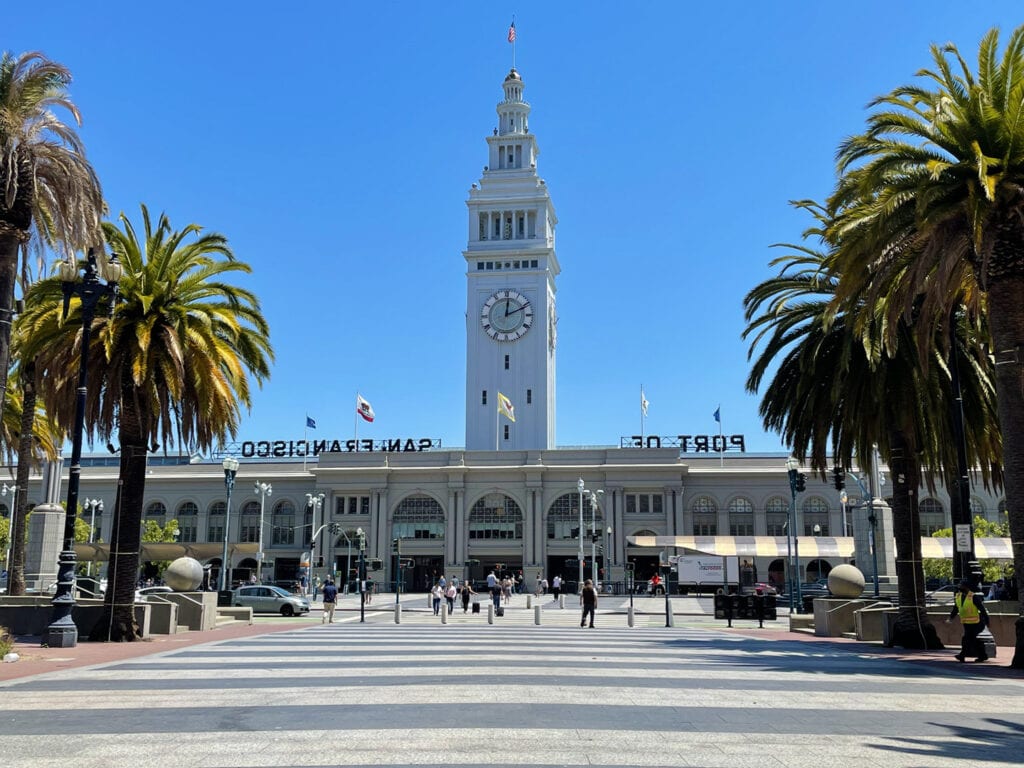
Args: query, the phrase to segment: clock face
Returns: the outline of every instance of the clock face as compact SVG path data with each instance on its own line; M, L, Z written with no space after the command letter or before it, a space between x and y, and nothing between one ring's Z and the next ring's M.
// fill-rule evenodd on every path
M527 333L533 322L533 309L528 299L514 290L500 290L489 297L483 305L481 313L481 323L484 330L491 339L502 342L517 340Z

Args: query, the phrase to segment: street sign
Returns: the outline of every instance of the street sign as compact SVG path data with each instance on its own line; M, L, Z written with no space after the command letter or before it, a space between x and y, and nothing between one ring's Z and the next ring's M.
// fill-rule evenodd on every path
M955 527L955 544L956 552L963 553L972 551L972 536L970 524L957 524Z

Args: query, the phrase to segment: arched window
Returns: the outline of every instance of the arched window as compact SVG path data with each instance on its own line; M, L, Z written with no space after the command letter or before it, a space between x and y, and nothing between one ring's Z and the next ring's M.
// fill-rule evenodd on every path
M714 499L706 495L702 495L695 498L691 504L691 512L693 516L693 536L717 536L717 520L718 506Z
M564 494L555 500L548 511L547 520L547 539L578 539L580 526L581 520L579 503L580 499L578 492L572 492ZM583 495L583 501L582 520L584 533L590 527L592 520L592 507L589 495ZM599 530L603 523L599 504L596 511L596 526Z
M829 536L829 504L825 499L819 496L812 496L804 501L801 507L802 513L803 530L802 535L807 536Z
M249 501L244 504L240 514L238 535L234 538L240 542L257 542L259 539L259 511L260 507L259 502L253 501Z
M946 515L943 505L936 499L929 497L922 500L919 505L920 527L922 536L930 536L935 532L944 528L949 527L946 523Z
M738 497L731 500L728 505L730 536L754 536L754 506L748 498Z
M165 525L167 511L165 506L162 502L156 501L148 505L145 512L145 519L151 521L161 526Z
M790 501L780 496L776 496L768 499L765 505L767 527L766 532L768 536L785 536L788 519Z
M207 511L208 521L207 542L216 543L223 542L224 538L224 531L226 508L226 502L222 501L218 501L211 504Z
M290 500L280 500L274 507L272 515L272 545L293 545L295 540L295 508Z
M469 517L469 540L511 539L518 540L523 539L523 514L518 504L510 497L501 493L491 493L481 498L474 504Z
M986 508L983 502L978 497L972 496L970 500L971 520L979 516L985 518L986 516Z
M443 539L445 534L445 521L444 512L440 504L434 499L424 494L418 494L406 498L400 502L394 514L392 536L396 538L407 539Z
M193 502L183 502L178 508L176 515L179 532L179 542L192 543L197 541L198 529L198 506Z

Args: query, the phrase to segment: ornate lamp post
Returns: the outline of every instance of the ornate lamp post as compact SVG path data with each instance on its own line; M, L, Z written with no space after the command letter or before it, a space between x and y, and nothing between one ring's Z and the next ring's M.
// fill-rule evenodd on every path
M90 508L90 518L88 543L93 543L95 534L95 517L97 509L102 513L104 509L104 501L97 499L91 499L86 498L82 504L83 508ZM89 561L87 574L91 577L92 560Z
M312 515L312 529L322 531L324 526L317 527L317 523L319 511L321 510L325 499L325 493L316 494L306 493L307 505L311 507ZM308 579L308 585L311 591L313 588L313 569L318 561L314 555L319 544L315 536L311 543L311 562L310 573ZM319 539L320 557L323 557L323 537Z
M224 472L226 492L226 504L223 543L223 548L220 581L220 591L228 590L230 584L229 579L230 570L228 550L231 504L231 497L239 464L238 460L233 457L229 456L223 460L222 465Z
M794 520L796 497L796 484L799 465L799 461L794 457L789 457L786 462L791 492L791 502L787 511L787 586L786 590L788 599L790 613L792 614L794 610L793 592L794 588L792 538L794 534Z
M360 597L360 622L365 623L365 580L366 574L365 563L366 535L361 527L356 529L356 536L358 541L359 559L358 585Z
M264 556L264 518L266 497L272 495L272 483L254 482L254 493L260 496L260 510L257 559L257 583L263 584L262 571Z
M596 544L600 536L596 523L596 515L598 508L599 496L603 494L603 490L590 491L591 508L592 514L591 536L592 574L592 580L595 586L599 585L596 557Z
M89 248L81 282L77 281L79 270L77 262L63 261L60 268L63 296L63 317L68 317L72 295L80 299L82 325L75 418L72 434L72 454L70 463L67 501L65 510L64 547L59 556L57 590L52 602L53 609L51 623L47 629L46 644L50 647L73 647L77 645L78 631L71 615L74 604L76 555L74 549L74 522L77 515L80 483L82 446L87 392L87 377L92 326L97 306L103 298L110 298L109 309L112 316L118 293L118 283L122 275L122 268L115 255L108 258L102 246Z
M585 560L583 538L584 534L583 521L583 496L585 489L585 484L583 479L579 477L577 486L579 494L579 526L578 530L579 536L579 546L578 561L579 565L578 572L578 589L582 589L584 578L584 558Z

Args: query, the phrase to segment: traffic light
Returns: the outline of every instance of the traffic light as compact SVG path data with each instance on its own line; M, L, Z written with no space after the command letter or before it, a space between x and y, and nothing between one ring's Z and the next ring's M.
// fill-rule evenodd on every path
M842 467L836 465L833 470L833 474L834 486L837 491L842 491L845 487L845 472Z
M392 551L396 554L400 554L401 550L401 538L394 538L392 544Z
M338 535L340 532L340 524L335 522L331 522L328 527L329 531L332 535Z
M806 491L806 473L799 473L796 478L795 491L801 493Z
M599 533L595 533L591 534L591 539L593 543L599 543L601 539L601 534Z

